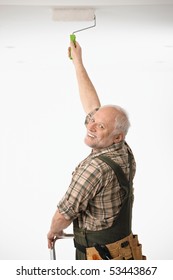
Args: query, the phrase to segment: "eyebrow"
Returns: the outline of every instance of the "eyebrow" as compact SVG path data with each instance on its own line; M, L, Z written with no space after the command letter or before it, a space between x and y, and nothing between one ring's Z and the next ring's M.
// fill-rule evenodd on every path
M103 121L97 121L98 124L100 125L100 124L104 126L105 127L107 127L109 125L107 124ZM93 119L95 121L96 121L94 115L90 118Z

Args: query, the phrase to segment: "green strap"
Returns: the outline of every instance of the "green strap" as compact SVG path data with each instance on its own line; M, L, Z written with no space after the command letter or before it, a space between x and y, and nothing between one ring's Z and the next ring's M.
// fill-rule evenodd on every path
M119 184L129 192L129 191L132 186L132 157L129 151L128 153L128 159L130 167L130 173L129 180L127 180L127 178L124 172L121 167L117 163L107 156L103 155L99 155L98 158L99 158L105 162L113 169L115 174L116 174Z
M129 173L129 180L127 180L127 178L124 172L120 166L110 158L104 155L101 155L97 157L99 158L105 162L113 169L116 176L118 180L119 184L123 189L125 192L125 194L121 209L119 213L117 218L121 220L122 220L122 214L124 223L126 220L128 228L128 232L132 231L131 230L132 209L133 201L133 191L132 187L133 185L132 166L132 156L130 152L128 151L129 172ZM115 221L117 224L117 219ZM128 218L128 219L125 218L129 217Z
M133 187L132 189L133 185L133 178L132 173L133 175L132 166L132 155L129 151L128 153L128 157L129 167L129 183L130 191L129 189L130 196L133 196Z

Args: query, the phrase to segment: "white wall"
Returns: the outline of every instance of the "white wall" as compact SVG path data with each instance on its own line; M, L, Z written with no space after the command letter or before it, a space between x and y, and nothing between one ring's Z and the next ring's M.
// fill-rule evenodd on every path
M84 114L80 105L76 80L72 63L67 57L69 34L76 29L83 27L88 23L60 23L51 21L51 12L49 8L32 7L1 7L0 7L0 191L0 219L1 223L0 238L0 259L49 259L46 237L52 216L56 208L57 203L64 193L70 183L72 170L91 150L83 144L85 129L83 125ZM173 140L172 127L173 57L173 6L122 7L104 8L96 10L97 20L97 27L76 35L82 47L85 65L96 88L103 104L115 103L124 107L129 113L131 125L127 140L136 155L137 167L137 172L134 184L135 188L135 197L133 227L134 233L138 233L143 246L144 253L151 259L172 259L173 255L170 244L173 240L172 217L173 206L172 199L172 177L173 155L172 144ZM60 257L65 258L62 254L66 250L62 249ZM74 250L71 242L70 252ZM67 241L62 241L64 248Z

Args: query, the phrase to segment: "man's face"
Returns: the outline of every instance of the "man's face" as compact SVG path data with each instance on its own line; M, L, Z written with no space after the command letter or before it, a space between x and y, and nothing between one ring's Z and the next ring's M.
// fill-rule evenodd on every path
M87 145L95 150L99 150L100 149L111 146L115 141L116 136L115 138L114 132L115 128L115 122L116 110L110 107L103 107L98 110L91 118L86 126L87 128L87 133L84 141Z

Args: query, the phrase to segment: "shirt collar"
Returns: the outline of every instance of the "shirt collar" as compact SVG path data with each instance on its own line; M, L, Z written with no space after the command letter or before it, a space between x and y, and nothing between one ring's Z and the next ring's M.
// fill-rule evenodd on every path
M112 145L108 147L100 149L99 151L94 151L92 150L91 154L93 158L94 158L102 154L108 153L109 152L113 152L121 148L122 148L122 147L124 143L124 141L122 141L118 143L115 143Z

